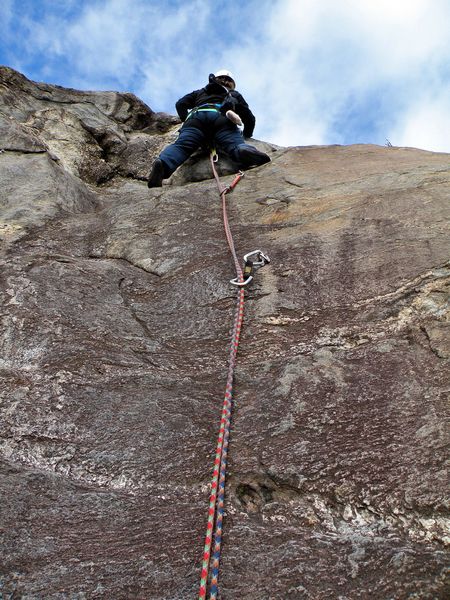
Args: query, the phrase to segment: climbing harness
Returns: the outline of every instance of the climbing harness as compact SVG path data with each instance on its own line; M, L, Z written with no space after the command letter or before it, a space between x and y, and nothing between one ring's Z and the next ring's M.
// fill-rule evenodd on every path
M221 196L224 227L228 244L236 268L236 278L230 282L237 287L237 302L229 355L229 361L228 374L221 416L209 502L207 526L204 546L199 595L199 600L205 600L209 585L210 600L216 600L218 592L218 580L223 526L225 487L227 464L227 459L233 403L233 387L234 371L244 313L245 286L253 279L253 270L270 262L270 259L259 250L244 255L244 268L242 269L236 252L228 220L226 205L226 195L232 191L244 175L241 170L229 186L222 186L215 167L217 160L217 154L214 148L210 156L212 169Z
M221 104L205 104L194 108L189 111L187 116L186 121L197 113L200 112L220 112L220 110Z

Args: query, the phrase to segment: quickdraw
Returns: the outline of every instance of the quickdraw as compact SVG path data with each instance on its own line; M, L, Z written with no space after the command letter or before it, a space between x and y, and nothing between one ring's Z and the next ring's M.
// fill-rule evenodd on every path
M233 402L233 386L234 372L244 313L245 286L253 279L253 270L270 262L269 258L259 250L244 255L244 269L242 269L236 254L234 243L229 225L226 207L226 195L232 191L243 176L244 172L239 172L231 184L226 187L222 186L215 167L217 153L212 149L211 154L211 165L218 187L222 202L223 220L228 244L235 264L236 276L230 283L237 286L237 304L230 348L228 374L221 416L219 434L216 449L208 512L207 528L204 545L199 596L199 600L205 600L209 586L210 600L216 600L218 592L218 583L224 512L225 486L228 450Z
M243 277L245 281L240 281L236 278L230 280L230 284L237 286L245 286L250 283L253 279L253 274L255 269L263 266L270 263L270 258L266 255L260 250L256 250L245 255L243 261L244 259ZM251 260L250 257L257 257L257 260Z

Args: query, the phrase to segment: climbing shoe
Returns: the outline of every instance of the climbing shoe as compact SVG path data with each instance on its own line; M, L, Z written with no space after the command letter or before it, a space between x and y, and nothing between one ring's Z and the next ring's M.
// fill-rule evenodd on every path
M164 165L161 159L157 158L154 162L148 179L148 187L151 188L158 187L162 187L162 182L164 178Z
M270 157L266 154L262 152L251 146L247 146L239 149L239 159L241 164L243 168L248 168L262 165L270 161Z

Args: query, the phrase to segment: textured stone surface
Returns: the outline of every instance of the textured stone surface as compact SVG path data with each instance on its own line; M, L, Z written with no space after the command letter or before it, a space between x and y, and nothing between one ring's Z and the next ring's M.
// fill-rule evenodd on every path
M206 158L196 157L160 189L148 190L144 181L151 160L176 133L176 118L154 113L131 94L84 93L31 82L4 67L0 71L0 115L1 355L0 591L5 598L129 598L182 599L195 598L206 519L209 484L226 375L229 337L236 292L227 282L234 274L222 230L220 203ZM285 599L447 598L448 521L446 457L449 373L449 155L410 149L369 146L278 148L255 142L272 153L272 163L248 172L228 201L235 242L240 254L260 247L271 255L272 263L259 271L247 295L245 324L238 362L221 576L222 599ZM221 160L225 183L231 181L232 163Z

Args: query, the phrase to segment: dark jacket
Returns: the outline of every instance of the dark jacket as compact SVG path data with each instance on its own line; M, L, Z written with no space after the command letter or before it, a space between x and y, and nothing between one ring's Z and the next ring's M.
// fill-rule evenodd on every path
M184 122L188 115L189 110L207 104L221 104L220 110L223 114L230 109L234 111L240 116L244 126L243 135L247 138L251 137L253 133L255 125L255 118L243 96L235 90L230 91L215 81L200 89L187 94L178 100L176 104L176 109L180 119Z

